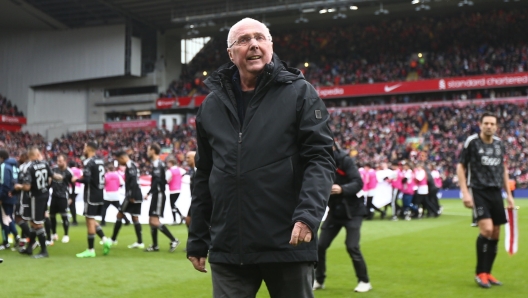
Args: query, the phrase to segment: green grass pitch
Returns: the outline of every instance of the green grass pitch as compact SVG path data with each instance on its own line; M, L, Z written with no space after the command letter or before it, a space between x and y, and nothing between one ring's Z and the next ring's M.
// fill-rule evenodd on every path
M519 253L512 257L505 252L503 237L499 244L499 253L493 270L494 274L505 286L488 289L479 289L473 280L475 263L475 242L478 230L470 227L470 210L463 208L460 200L443 200L444 214L439 218L396 222L375 220L364 223L362 230L362 250L366 259L373 288L372 292L361 294L352 292L356 282L354 271L344 245L344 232L337 237L328 252L328 267L326 289L315 292L316 297L473 297L528 297L528 283L525 279L528 268L528 236L523 228L528 225L528 200L517 200L516 204L520 206L519 215L519 228L520 234ZM135 241L133 226L124 226L120 232L119 245L113 248L108 256L102 256L102 247L97 243L96 249L98 256L94 259L76 259L75 254L86 249L86 234L84 226L71 227L71 242L67 244L58 243L49 248L50 258L38 260L28 258L12 251L0 251L0 257L5 260L0 266L0 297L193 297L212 297L210 273L205 274L194 271L184 252L187 229L183 226L170 226L171 231L183 242L175 253L168 253L169 242L163 235L159 235L162 252L150 253L128 249L127 245ZM143 235L146 245L150 243L150 230L144 225ZM264 284L257 297L269 297ZM103 229L107 235L111 234L114 225L109 225ZM62 227L59 223L59 236Z

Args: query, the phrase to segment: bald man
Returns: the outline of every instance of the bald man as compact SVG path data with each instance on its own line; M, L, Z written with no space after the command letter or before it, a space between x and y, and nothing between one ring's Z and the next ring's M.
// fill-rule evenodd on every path
M206 272L205 264L208 257L211 265L214 297L254 297L264 280L272 298L283 297L313 297L314 264L317 260L317 246L314 240L326 208L336 170L332 151L333 135L329 128L329 113L313 86L305 80L300 70L289 67L274 54L271 34L265 24L246 17L231 27L227 40L227 53L231 61L214 72L205 82L211 92L200 107L196 117L197 139L196 168L191 207L192 219L189 231L187 255L196 270Z

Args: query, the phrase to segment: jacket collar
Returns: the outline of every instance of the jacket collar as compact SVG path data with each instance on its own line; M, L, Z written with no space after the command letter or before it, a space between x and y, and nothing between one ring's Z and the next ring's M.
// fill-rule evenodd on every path
M262 73L258 78L257 85L257 89L261 86L265 85L271 81L283 82L305 79L300 70L294 68L288 67L286 63L280 60L280 58L274 52L272 60L270 63L266 64ZM238 74L238 70L235 64L230 62L223 65L208 78L204 82L207 86L213 92L222 90L226 82L231 82L233 78Z
M211 92L218 96L220 100L224 103L233 115L237 116L236 108L237 106L233 91L233 79L238 71L238 69L234 63L230 62L223 65L208 78L204 82ZM280 83L285 83L303 79L305 79L299 69L290 68L275 54L274 54L271 62L265 65L264 70L258 79L255 91L256 95L260 90L274 81Z

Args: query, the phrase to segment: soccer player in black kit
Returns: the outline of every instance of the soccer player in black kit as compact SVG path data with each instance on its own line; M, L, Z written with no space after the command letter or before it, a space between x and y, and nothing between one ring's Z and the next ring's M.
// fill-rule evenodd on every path
M124 213L130 213L132 217L137 238L138 241L128 246L128 248L135 248L144 249L144 245L142 238L141 224L139 222L139 217L141 214L141 205L143 198L138 182L138 178L139 172L135 163L131 160L126 152L122 150L115 152L114 156L120 165L126 166L125 175L125 199L118 214L112 238L113 243L116 243L118 234L122 225L121 220L125 217Z
M459 179L464 205L468 208L473 208L474 215L477 219L480 233L476 243L477 252L476 281L482 288L489 288L493 285L502 285L497 279L490 274L497 252L497 248L500 232L500 225L507 223L501 189L506 190L508 208L514 208L514 201L509 186L508 170L505 158L505 148L500 138L495 136L497 129L497 116L485 112L480 119L480 133L468 137L464 144L457 167L457 174Z
M105 172L104 161L99 157L95 155L99 145L94 141L88 141L84 147L84 154L86 158L83 162L84 166L83 171L83 176L76 181L84 184L84 215L86 219L87 231L88 249L76 255L79 258L92 258L96 256L94 245L96 232L103 242L103 254L106 255L109 253L112 242L106 237L100 226L95 219L96 216L100 216L102 211L105 181Z
M20 166L19 167L20 172L19 173L18 182L15 186L15 191L19 196L19 201L16 208L15 215L15 219L17 224L21 228L22 232L22 237L20 240L19 246L23 247L26 241L30 234L29 224L28 223L31 218L30 207L29 209L30 199L29 192L23 190L23 184L22 184L25 179L25 175L27 175L27 167L32 162L28 160L28 152L24 151L20 154L18 161Z
M67 211L69 198L74 194L75 184L76 179L71 171L67 166L65 155L60 154L57 158L57 165L52 168L53 172L61 175L64 178L60 180L53 179L51 184L52 196L50 206L50 214L52 237L53 242L58 240L56 215L60 213L63 223L64 235L62 239L63 243L69 243L69 223Z
M165 164L161 161L159 156L161 149L158 144L153 144L148 147L147 152L148 157L151 159L152 169L151 173L152 177L151 188L145 197L146 201L151 194L151 205L149 211L149 221L153 243L153 244L144 251L149 252L155 252L159 251L158 240L158 230L170 239L170 252L174 252L179 244L179 240L175 238L165 225L160 223L160 217L163 217L166 200L166 196L165 192L167 183L165 174L166 170Z
M30 162L24 170L22 185L23 192L30 192L30 198L29 205L31 213L30 241L25 249L20 250L20 253L25 254L32 255L33 247L37 238L41 248L41 252L33 257L38 259L45 258L49 256L46 245L46 232L43 225L45 220L45 215L47 208L47 204L49 197L49 190L52 178L59 179L63 177L59 175L54 175L49 165L43 161L39 160L40 154L39 150L33 146L28 152L28 157Z

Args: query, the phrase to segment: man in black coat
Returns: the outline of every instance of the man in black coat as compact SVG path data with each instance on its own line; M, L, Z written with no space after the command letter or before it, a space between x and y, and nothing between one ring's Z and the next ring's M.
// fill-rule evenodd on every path
M329 114L314 88L304 78L299 70L287 67L274 53L268 27L258 21L246 18L231 27L228 37L228 54L232 61L213 73L205 82L211 92L200 107L196 117L197 137L196 171L191 208L192 216L186 254L196 270L206 273L205 262L208 257L211 264L214 297L254 297L264 280L272 297L312 297L313 268L317 258L317 245L314 239L325 211L335 173L335 165L332 152L333 137L328 125Z
M360 250L360 230L363 218L367 212L363 198L358 198L356 194L361 191L363 184L360 174L354 161L344 152L334 147L334 157L337 167L337 174L332 187L331 195L329 201L329 212L325 221L322 226L318 246L319 262L316 271L316 280L313 287L314 290L323 289L326 270L326 251L343 226L346 230L346 244L347 250L352 260L358 281L358 285L355 289L356 292L366 292L372 289L369 278L365 261Z

